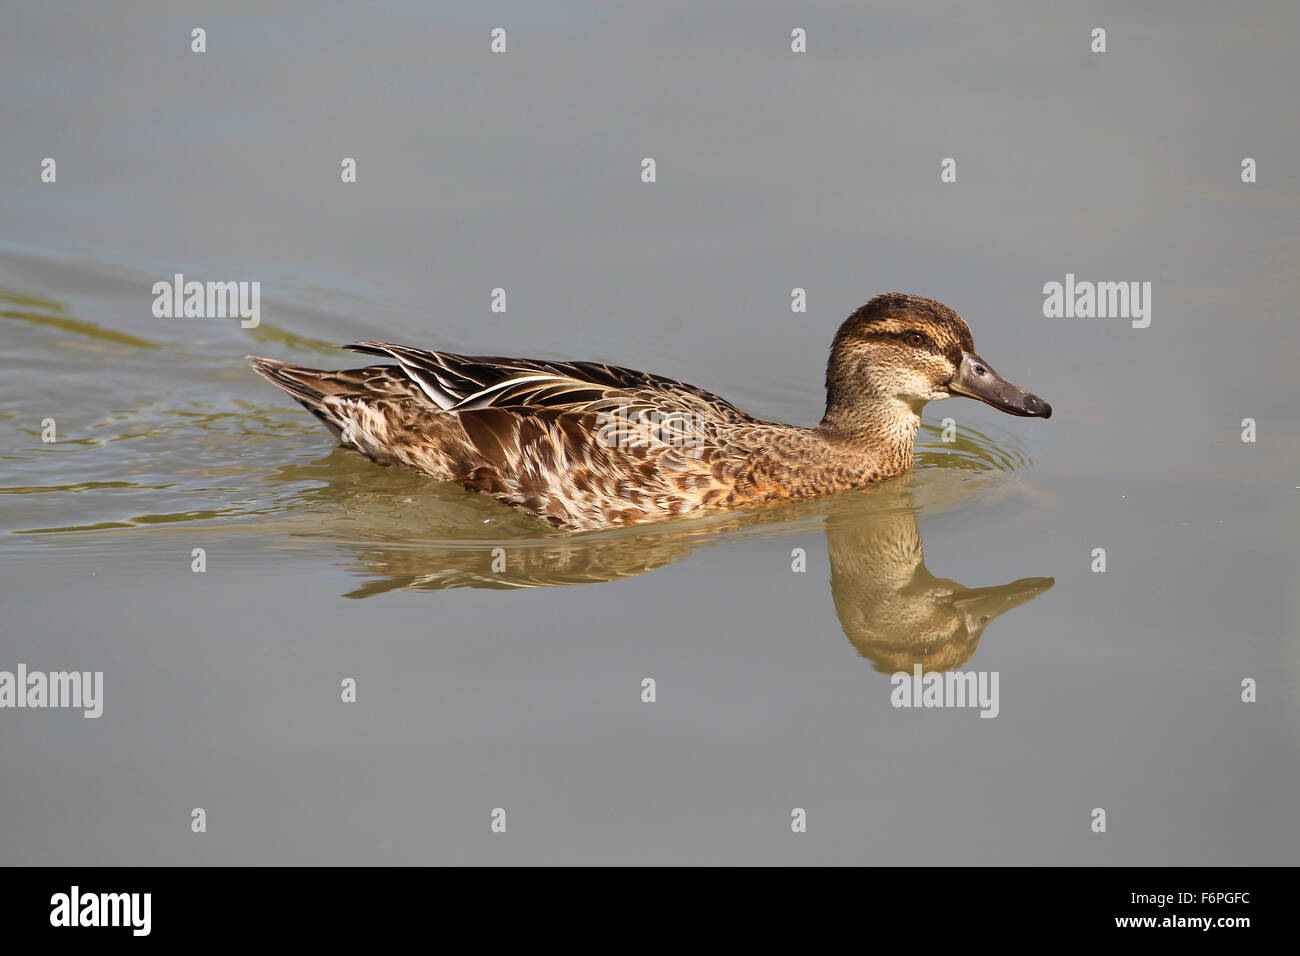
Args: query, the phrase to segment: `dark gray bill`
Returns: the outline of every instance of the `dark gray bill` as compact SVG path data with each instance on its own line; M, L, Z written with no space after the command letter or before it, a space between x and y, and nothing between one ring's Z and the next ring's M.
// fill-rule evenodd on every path
M948 386L949 393L968 396L984 402L1003 411L1017 416L1051 418L1051 405L1036 396L1002 378L984 360L974 353L964 353L958 376Z

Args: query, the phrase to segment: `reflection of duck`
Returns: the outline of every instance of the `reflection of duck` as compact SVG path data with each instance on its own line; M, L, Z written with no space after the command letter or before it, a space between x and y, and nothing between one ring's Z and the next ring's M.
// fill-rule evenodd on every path
M999 377L975 351L971 330L956 313L936 301L894 293L877 297L846 319L835 336L826 373L827 403L823 421L810 429L755 419L716 395L667 378L595 363L465 356L365 341L348 347L399 363L340 371L317 370L249 356L257 371L297 400L333 430L344 444L381 463L394 464L484 493L566 530L589 530L836 493L895 476L911 468L922 407L931 400L966 394L1015 415L1049 418L1052 409L1040 399Z
M918 663L925 672L959 668L973 653L989 620L1031 600L1052 586L1052 578L1026 578L1002 586L973 589L933 576L924 564L920 533L907 493L885 486L837 500L835 509L823 505L814 513L809 502L745 516L731 515L706 527L648 529L643 532L481 543L472 547L468 541L434 553L400 546L359 550L352 569L372 579L347 596L362 598L401 588L430 589L473 587L508 589L595 583L630 577L677 561L728 532L825 515L831 591L842 629L859 652L883 672L910 671Z
M1005 585L971 589L950 580L935 578L924 564L922 541L914 514L831 515L826 526L831 570L831 592L842 627L861 655L871 660L876 669L885 672L910 671L918 663L924 672L954 670L972 656L987 624L996 616L1030 601L1053 585L1053 578L1024 578Z

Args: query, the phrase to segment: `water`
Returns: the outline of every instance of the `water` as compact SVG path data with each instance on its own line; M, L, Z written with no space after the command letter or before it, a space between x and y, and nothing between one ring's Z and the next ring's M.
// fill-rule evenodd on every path
M1300 145L1292 122L1294 12L1187 10L1147 20L1118 6L1104 13L1112 52L1088 55L1082 26L1031 7L987 23L972 12L809 10L809 55L789 55L784 8L612 12L561 4L547 17L473 5L270 11L132 6L13 10L0 37L5 228L0 246L0 602L0 668L103 670L105 713L0 710L0 861L11 863L461 862L1282 863L1296 859L1288 796L1299 782L1295 573L1300 462L1293 367L1297 181L1284 160ZM714 389L759 416L808 423L820 417L825 352L838 321L873 294L894 288L933 296L961 311L996 369L1054 404L1051 421L1013 419L964 399L929 406L916 470L900 481L818 502L613 532L563 536L486 499L359 459L248 368L247 352L323 367L356 361L335 344L374 338L456 351L607 360ZM1042 318L1042 285L1069 272L1082 279L1153 282L1153 322ZM189 278L262 282L262 321L154 318L151 286L179 271ZM999 674L999 711L893 708L890 672L914 667ZM511 30L507 56L486 54L488 28ZM189 29L204 22L210 52L188 53ZM1259 158L1260 183L1238 181L1244 155ZM341 157L358 158L358 183L339 183ZM942 157L958 158L958 182L939 184ZM792 287L808 289L809 313L790 313ZM658 158L659 182L638 181L645 155ZM58 160L57 184L38 181L44 156ZM808 833L789 832L793 807L808 810ZM1092 808L1107 809L1107 834L1089 832ZM488 311L494 287L507 288L508 312ZM207 810L208 833L190 832L192 808ZM1240 701L1242 679L1259 681L1258 703ZM505 836L488 827L495 807L509 814ZM357 703L339 701L343 679L356 679Z

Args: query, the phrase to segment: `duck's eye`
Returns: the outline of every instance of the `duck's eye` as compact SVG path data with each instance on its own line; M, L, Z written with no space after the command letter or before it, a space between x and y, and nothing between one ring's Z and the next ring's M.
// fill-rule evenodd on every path
M911 345L915 347L923 346L926 340L924 335L919 332L913 331L906 334L906 341Z

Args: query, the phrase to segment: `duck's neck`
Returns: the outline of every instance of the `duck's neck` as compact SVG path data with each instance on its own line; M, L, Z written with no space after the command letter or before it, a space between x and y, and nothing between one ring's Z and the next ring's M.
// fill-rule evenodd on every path
M912 466L914 445L921 419L921 407L894 397L867 405L828 405L825 416L814 430L857 463L865 475L874 473L877 478L889 477L905 471Z

